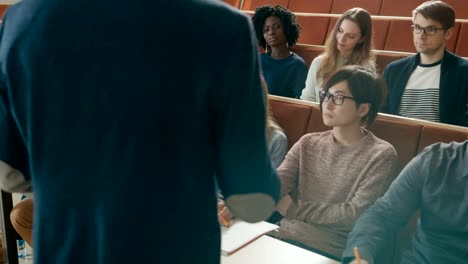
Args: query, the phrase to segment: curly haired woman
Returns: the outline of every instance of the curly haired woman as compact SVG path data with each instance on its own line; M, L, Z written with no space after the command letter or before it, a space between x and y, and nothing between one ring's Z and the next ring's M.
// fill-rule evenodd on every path
M263 74L268 85L270 94L287 97L295 98L299 98L302 90L305 86L305 82L307 74L307 65L301 57L289 50L297 41L299 37L301 28L297 22L294 13L279 5L273 6L268 5L257 8L253 17L253 22L259 44L266 52L261 55L261 61Z

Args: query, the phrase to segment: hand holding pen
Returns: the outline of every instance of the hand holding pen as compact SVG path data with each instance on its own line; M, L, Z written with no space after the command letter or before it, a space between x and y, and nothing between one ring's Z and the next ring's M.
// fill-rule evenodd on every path
M358 247L354 247L353 250L355 258L354 260L349 263L350 264L368 264L367 260L361 259Z
M223 201L219 201L221 202L218 202L218 219L221 225L227 227L231 226L233 217L232 213L230 211L225 205Z

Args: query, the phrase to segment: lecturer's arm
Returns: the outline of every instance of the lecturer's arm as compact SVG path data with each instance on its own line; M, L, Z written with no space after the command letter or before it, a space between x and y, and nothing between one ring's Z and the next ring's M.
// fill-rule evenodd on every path
M217 161L216 176L227 206L236 217L249 222L261 221L269 217L274 211L279 194L280 182L272 166L268 152L266 141L265 124L265 101L260 80L260 72L256 44L250 20L247 16L239 15L236 27L238 31L234 42L226 43L229 53L223 60L224 74L223 78L227 80L217 93L218 96L213 103L216 107L216 131Z

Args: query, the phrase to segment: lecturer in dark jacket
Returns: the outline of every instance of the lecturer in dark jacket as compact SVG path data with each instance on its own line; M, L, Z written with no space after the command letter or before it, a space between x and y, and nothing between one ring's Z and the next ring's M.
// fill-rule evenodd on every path
M0 35L0 158L3 172L21 173L26 181L31 181L35 197L34 228L34 263L41 264L179 263L220 263L220 229L217 216L217 197L215 191L215 177L226 199L226 204L236 216L250 222L265 219L273 212L280 185L269 159L265 135L265 116L256 45L250 19L220 1L198 0L161 1L125 0L25 0L7 10Z

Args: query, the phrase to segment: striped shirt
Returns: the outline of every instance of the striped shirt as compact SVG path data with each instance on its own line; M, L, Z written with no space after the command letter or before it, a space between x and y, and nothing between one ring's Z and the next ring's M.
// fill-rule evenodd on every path
M440 79L441 61L431 64L421 64L414 70L409 79L402 97L401 103L398 110L399 115L406 117L421 119L436 122L440 122L439 107L439 87Z

